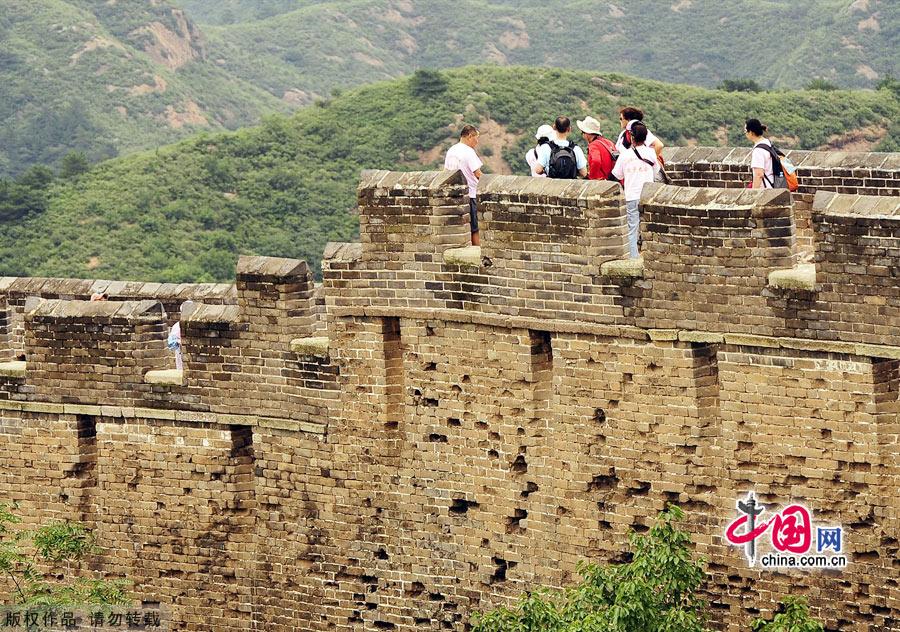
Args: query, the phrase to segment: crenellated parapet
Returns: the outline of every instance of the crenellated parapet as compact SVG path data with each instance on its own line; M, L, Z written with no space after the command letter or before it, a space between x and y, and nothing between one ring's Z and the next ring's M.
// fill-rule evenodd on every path
M698 552L707 557L712 627L737 632L788 595L803 593L830 630L892 631L900 618L900 588L895 581L900 533L900 282L900 207L895 156L792 153L807 187L800 192L746 190L748 149L667 149L674 184L644 187L641 259L627 259L624 201L615 183L485 175L479 186L481 247L470 246L468 199L460 172L364 172L359 186L360 242L327 244L321 285L315 285L306 263L286 258L240 257L234 284L177 286L42 279L0 279L0 497L20 501L28 522L76 516L98 531L104 574L129 576L141 597L169 605L177 629L408 631L464 628L471 612L509 604L533 585L569 585L581 560L621 561L630 531L644 532L667 502L681 505ZM751 491L771 510L799 501L813 510L817 525L843 526L847 569L794 573L749 566L743 550L724 541L724 527L736 517L736 501ZM180 372L164 342L175 322L180 325L184 367ZM108 291L108 302L88 302L96 291Z
M183 412L198 420L211 419L252 424L261 419L264 423L321 431L336 400L336 370L326 351L295 350L295 341L310 338L324 328L322 292L317 291L307 265L303 261L258 257L241 257L235 285L120 284L57 279L4 279L3 341L6 363L0 365L0 397L23 402L132 407ZM184 369L176 370L175 355L166 345L171 326L180 323ZM153 300L131 300L153 290L161 295ZM90 294L107 292L107 300L89 301Z

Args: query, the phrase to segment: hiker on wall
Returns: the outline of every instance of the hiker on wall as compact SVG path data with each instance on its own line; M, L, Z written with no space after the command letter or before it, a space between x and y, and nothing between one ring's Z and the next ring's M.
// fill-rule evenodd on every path
M582 150L579 146L570 144L567 138L571 128L571 123L569 117L561 116L555 120L553 128L554 134L550 143L540 146L537 153L539 164L535 168L536 174L546 174L551 178L573 179L579 176L587 177L587 161Z
M478 224L476 195L478 182L482 176L481 170L483 163L474 150L479 141L479 132L473 125L465 125L460 132L460 141L449 149L445 158L444 170L461 170L468 184L468 190L471 232L471 243L476 246L480 245L479 229Z
M525 158L530 170L531 176L536 177L546 177L546 173L538 173L535 168L540 164L538 158L538 149L543 145L550 143L551 139L556 137L553 129L550 125L544 124L537 129L535 136L537 142L536 146L529 149L526 154Z
M643 111L637 108L631 106L622 108L619 112L619 119L622 130L619 135L616 143L616 147L620 154L630 147L632 142L631 137L631 130L633 125L637 122L643 122L644 115ZM654 135L648 130L645 145L653 148L661 166L663 165L662 154L664 144Z
M588 180L605 180L610 178L618 153L614 144L608 139L603 136L598 120L590 116L576 122L577 126L582 133L582 137L588 142Z
M764 188L773 188L775 183L775 166L769 148L773 147L771 141L765 137L767 126L763 125L757 118L746 119L745 128L745 135L753 144L753 149L751 153L751 163L752 179L751 188L755 189Z
M656 174L661 169L654 150L645 144L649 134L645 125L638 121L631 128L632 143L630 147L625 151L621 153L612 171L612 175L623 182L628 232L628 242L630 257L636 259L639 255L638 247L639 227L639 203L642 189L646 183L653 182Z

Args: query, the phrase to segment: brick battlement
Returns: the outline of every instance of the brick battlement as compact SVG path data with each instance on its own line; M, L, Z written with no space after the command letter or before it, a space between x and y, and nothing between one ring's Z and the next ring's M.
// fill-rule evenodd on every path
M629 530L644 531L667 501L682 505L699 552L708 557L713 626L735 632L789 594L804 594L830 630L900 630L900 585L896 579L900 523L900 198L897 155L792 153L806 188L799 193L745 190L748 149L667 149L673 185L648 185L643 192L642 260L625 260L625 213L619 188L611 183L486 176L480 185L482 247L470 248L466 189L460 173L365 171L359 187L360 243L327 245L321 287L315 286L305 262L242 256L234 285L161 285L37 279L0 279L0 338L5 355L0 370L0 499L18 500L29 525L50 518L78 518L95 530L104 551L98 566L108 575L130 577L141 600L168 603L179 630L461 630L470 612L510 603L535 583L562 585L573 580L578 560L620 560ZM843 572L775 572L749 567L741 551L724 543L722 532L749 489L773 509L795 501L811 507L817 524L843 525L849 565ZM181 321L185 371L176 372L164 338L173 322ZM106 290L107 303L88 303L90 293Z

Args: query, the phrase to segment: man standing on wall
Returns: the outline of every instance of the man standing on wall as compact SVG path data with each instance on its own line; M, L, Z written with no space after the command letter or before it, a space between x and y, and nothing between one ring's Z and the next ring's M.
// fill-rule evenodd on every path
M466 178L468 189L472 245L479 246L480 242L478 224L476 194L478 182L482 175L482 169L483 163L474 150L479 141L479 132L473 125L465 125L462 129L460 135L460 141L448 150L444 164L444 170L460 170Z

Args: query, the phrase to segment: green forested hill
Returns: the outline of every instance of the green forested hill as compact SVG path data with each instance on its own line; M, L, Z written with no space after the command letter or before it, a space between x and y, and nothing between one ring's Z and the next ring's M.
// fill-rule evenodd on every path
M731 93L635 79L621 75L529 68L472 67L444 72L428 81L404 79L366 86L292 115L268 118L263 125L231 133L203 134L170 146L104 162L81 174L77 168L55 179L45 170L32 170L17 183L0 183L0 274L68 276L173 281L230 279L239 252L304 258L317 268L326 241L352 239L359 227L352 212L359 173L362 168L418 169L437 166L463 122L475 123L482 131L481 153L489 171L527 173L523 157L536 127L560 114L597 116L610 136L617 132L617 107L635 103L645 109L650 127L668 144L744 145L743 122L748 115L760 117L785 147L815 148L852 139L896 151L899 134L885 135L890 121L900 121L900 100L890 90L825 92Z
M19 174L33 164L57 165L69 151L82 151L90 161L165 144L203 130L233 129L255 123L266 113L286 112L369 82L406 75L416 69L454 67L469 64L519 64L612 71L696 85L716 86L724 79L752 78L764 86L803 87L817 76L843 87L876 87L888 74L899 75L900 2L888 0L795 0L791 3L766 0L620 0L614 3L583 0L459 0L450 4L413 0L0 0L0 177Z
M769 0L566 0L460 0L442 3L413 0L176 0L206 26L212 52L234 74L263 86L278 96L291 90L301 101L328 94L328 90L409 73L418 67L451 67L477 63L545 65L567 68L601 69L661 80L713 87L726 79L752 78L765 87L801 88L817 77L844 87L874 87L883 76L900 74L900 4L894 0L799 0L776 2ZM257 76L260 60L267 69L265 76Z
M82 150L91 161L132 150L167 143L202 129L231 129L259 121L260 114L288 108L271 94L226 72L209 58L204 37L182 11L165 2L97 2L93 0L0 0L0 176L20 173L32 164L53 163L72 150Z

